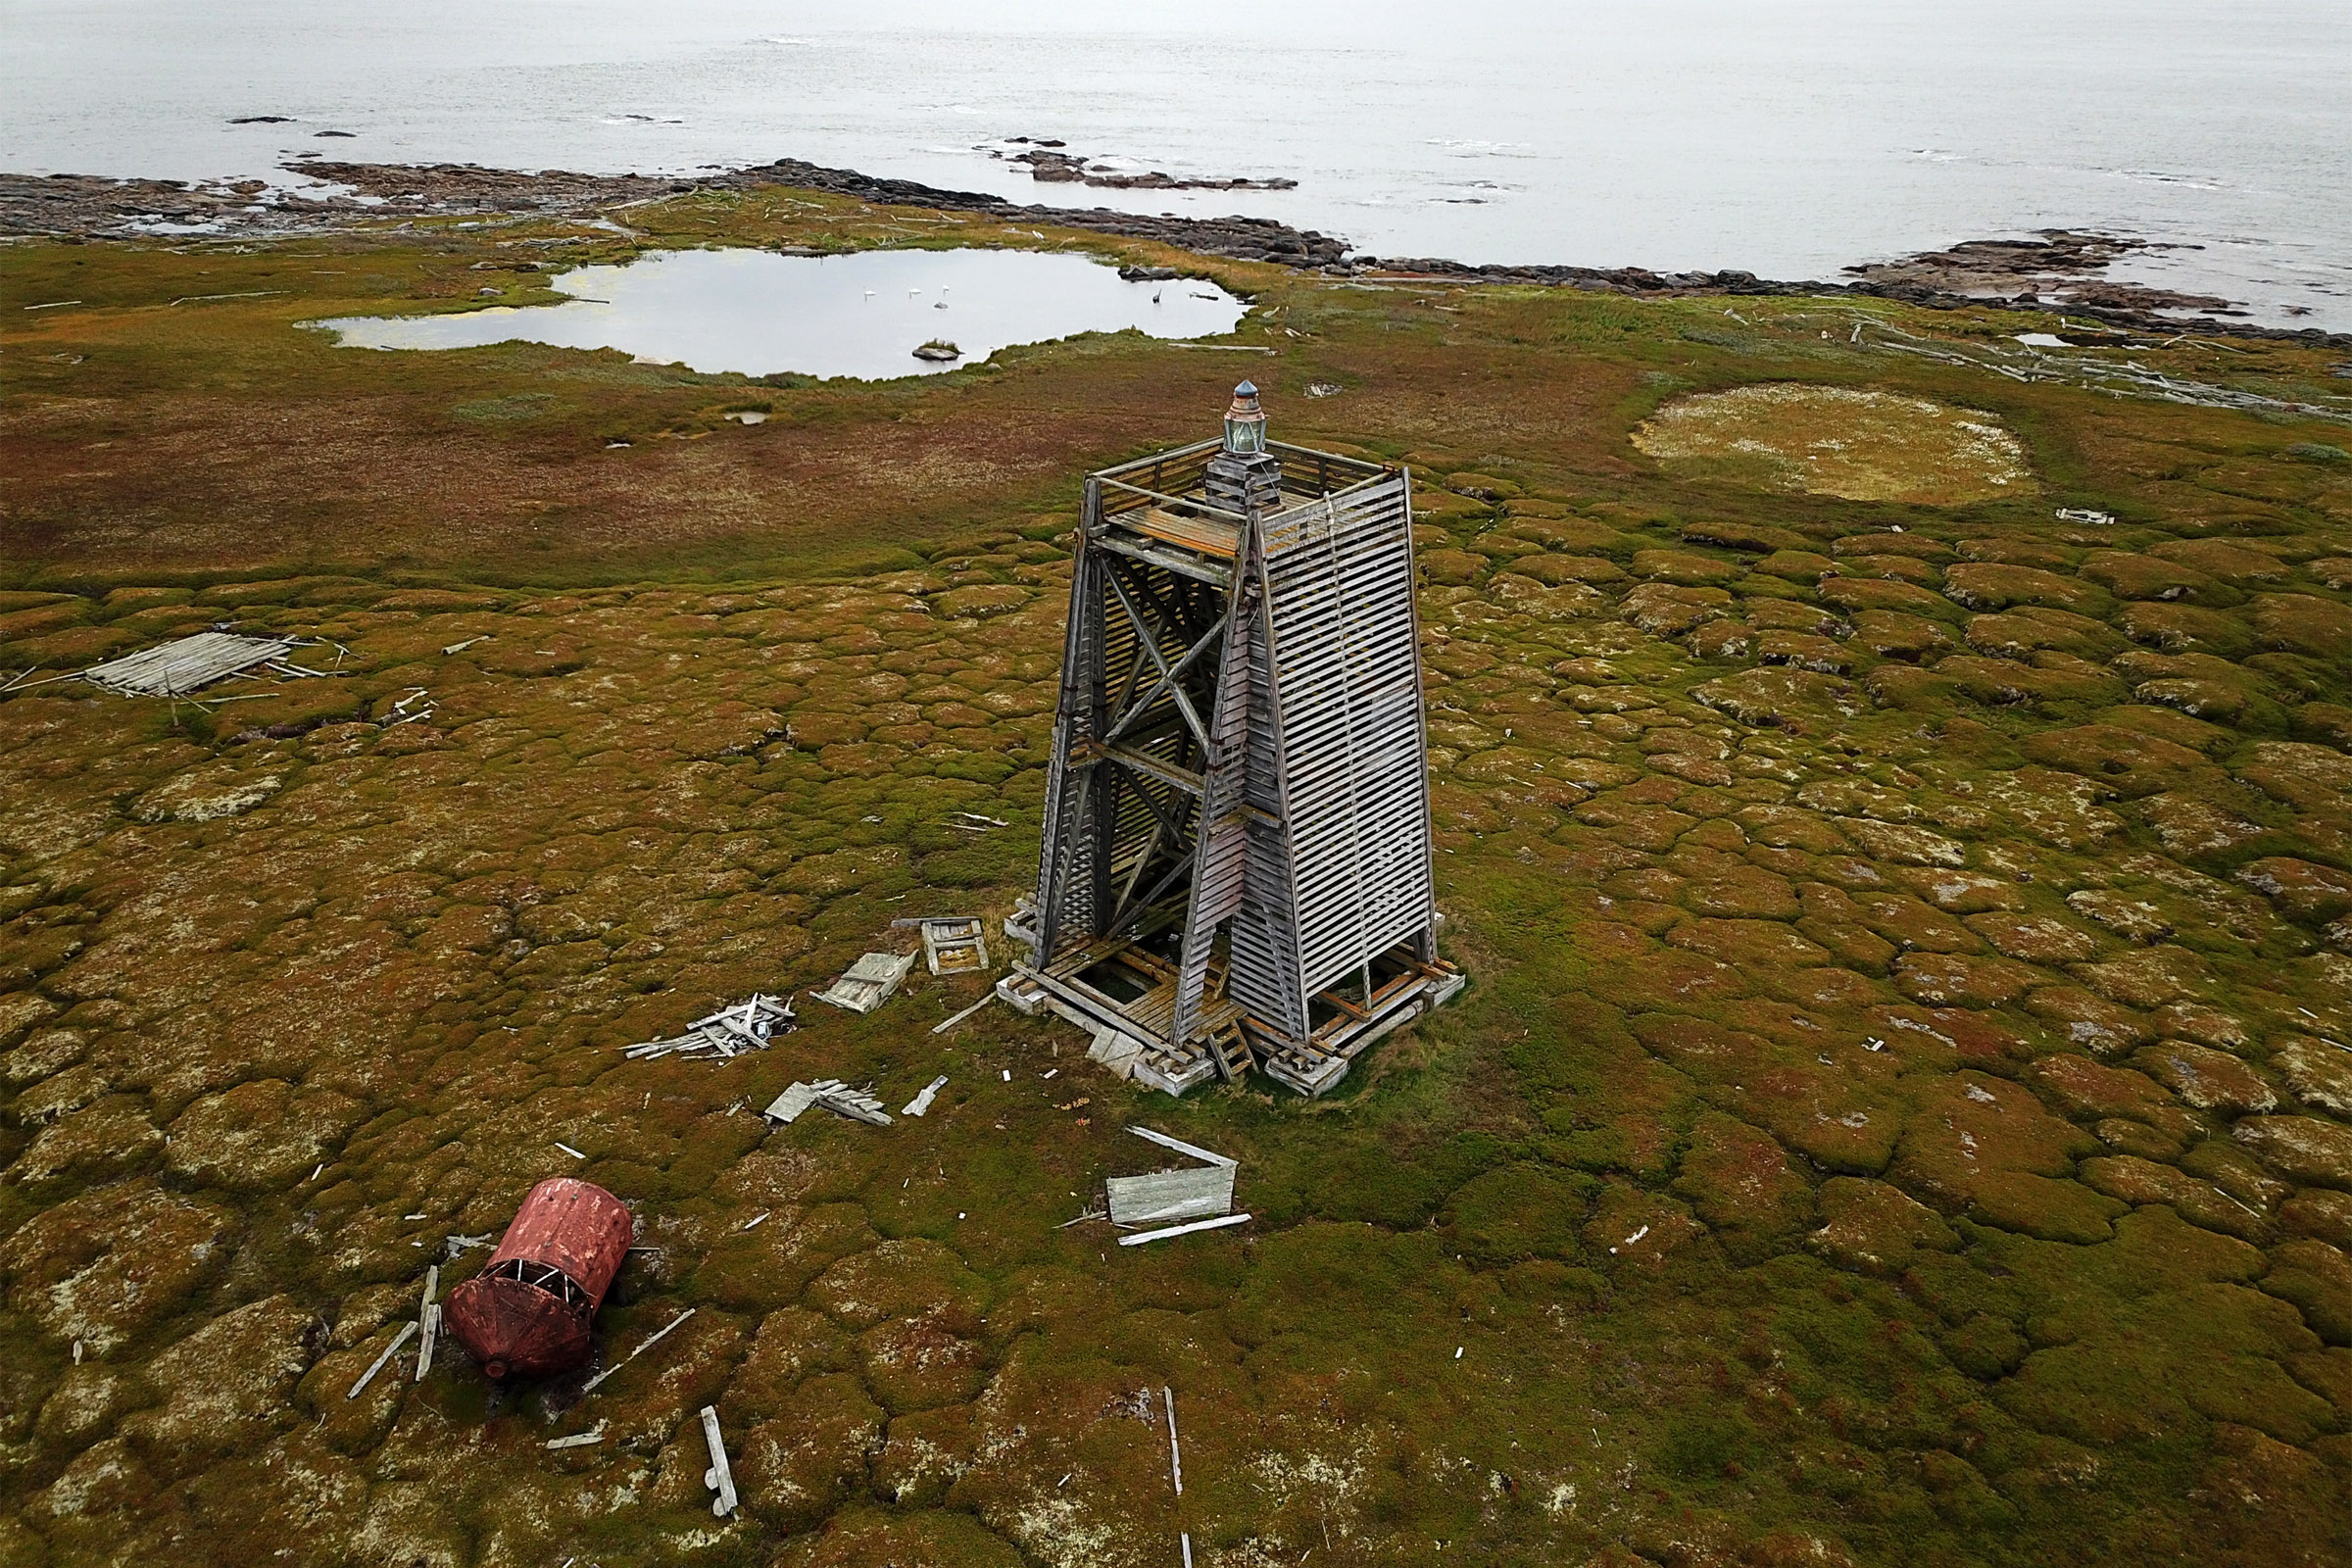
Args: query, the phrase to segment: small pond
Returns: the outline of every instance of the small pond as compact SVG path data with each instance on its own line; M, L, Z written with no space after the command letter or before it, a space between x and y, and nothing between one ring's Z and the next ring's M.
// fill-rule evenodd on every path
M574 298L563 304L417 317L338 318L308 323L336 332L340 346L381 349L453 349L518 340L570 348L622 350L647 363L683 363L695 371L880 379L942 371L978 363L1003 347L1131 328L1170 340L1229 332L1240 321L1246 304L1206 280L1127 281L1111 267L1078 255L985 249L870 251L823 258L792 257L750 248L649 253L626 265L580 267L552 278L551 287ZM917 359L913 351L935 339L955 344L960 357L943 364Z

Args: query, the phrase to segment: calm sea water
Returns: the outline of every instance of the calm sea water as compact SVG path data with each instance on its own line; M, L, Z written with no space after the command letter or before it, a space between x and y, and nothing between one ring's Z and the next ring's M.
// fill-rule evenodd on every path
M706 0L690 8L597 0L532 7L342 0L0 0L10 83L0 122L0 168L196 178L270 173L291 154L661 172L789 156L1029 200L1205 214L1250 211L1345 235L1368 253L1832 276L1841 265L1967 239L2062 225L2129 232L2181 247L2139 260L2118 273L2245 299L2265 321L2352 329L2352 4L2324 0L1466 0L1442 5L1330 0L1007 0L989 6L922 0ZM1039 185L975 145L1023 133L1179 175L1289 175L1300 185L1286 193L1116 193ZM290 115L293 123L231 125L254 115Z

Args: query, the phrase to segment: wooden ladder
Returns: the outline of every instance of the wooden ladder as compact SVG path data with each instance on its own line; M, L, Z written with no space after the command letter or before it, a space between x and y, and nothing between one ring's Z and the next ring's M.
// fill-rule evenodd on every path
M1207 1047L1220 1078L1227 1082L1238 1082L1255 1063L1239 1026L1230 1026L1208 1037Z

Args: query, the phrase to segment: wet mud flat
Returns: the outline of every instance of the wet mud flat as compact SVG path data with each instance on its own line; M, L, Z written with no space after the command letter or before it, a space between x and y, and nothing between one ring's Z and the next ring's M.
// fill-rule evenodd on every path
M6 252L12 290L62 306L10 321L0 669L44 678L218 624L349 649L334 677L230 687L216 708L51 684L0 696L0 1548L19 1562L288 1561L1113 1564L1334 1561L1642 1564L2324 1561L2352 1544L2352 463L2325 354L2292 342L2180 342L2147 363L2267 402L2223 410L1896 352L1893 334L1984 356L2019 318L1837 298L1659 299L1463 280L1335 277L1046 230L1128 265L1200 268L1257 303L1224 354L1102 336L896 388L803 385L521 346L415 357L339 355L295 320L537 295L529 244L901 244L918 225L838 195L744 193L633 208L640 242L572 222L237 246L35 245ZM1077 1035L993 1007L935 1037L985 982L920 975L870 1016L804 1004L802 1029L732 1061L624 1056L735 997L824 985L907 914L1004 913L1032 880L1080 472L1202 427L1246 368L1286 436L1413 467L1442 907L1472 988L1312 1106L1254 1085L1168 1102L1089 1067ZM427 1263L456 1285L535 1181L587 1178L633 1205L639 1242L598 1319L599 1371L693 1307L695 1316L587 1395L579 1378L494 1392L462 1354L346 1393L415 1315ZM1250 1226L1130 1250L1081 1223L1102 1176L1139 1171L1132 1122L1233 1155ZM882 1127L756 1113L792 1081L869 1082L892 1107L945 1073L930 1113ZM711 1516L702 1406L717 1410L744 1510ZM1183 1494L1170 1477L1165 1390L1182 1416Z

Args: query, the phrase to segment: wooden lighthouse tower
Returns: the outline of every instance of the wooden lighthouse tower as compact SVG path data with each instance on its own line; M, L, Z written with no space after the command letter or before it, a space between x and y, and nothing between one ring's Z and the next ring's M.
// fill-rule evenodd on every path
M1243 382L1225 416L1223 435L1089 475L1073 582L1035 906L1009 929L1032 945L1006 991L1016 1002L1049 1006L1096 1034L1098 1058L1169 1093L1256 1068L1307 1095L1327 1091L1370 1042L1454 994L1463 978L1438 957L1407 472L1269 440L1254 387Z

